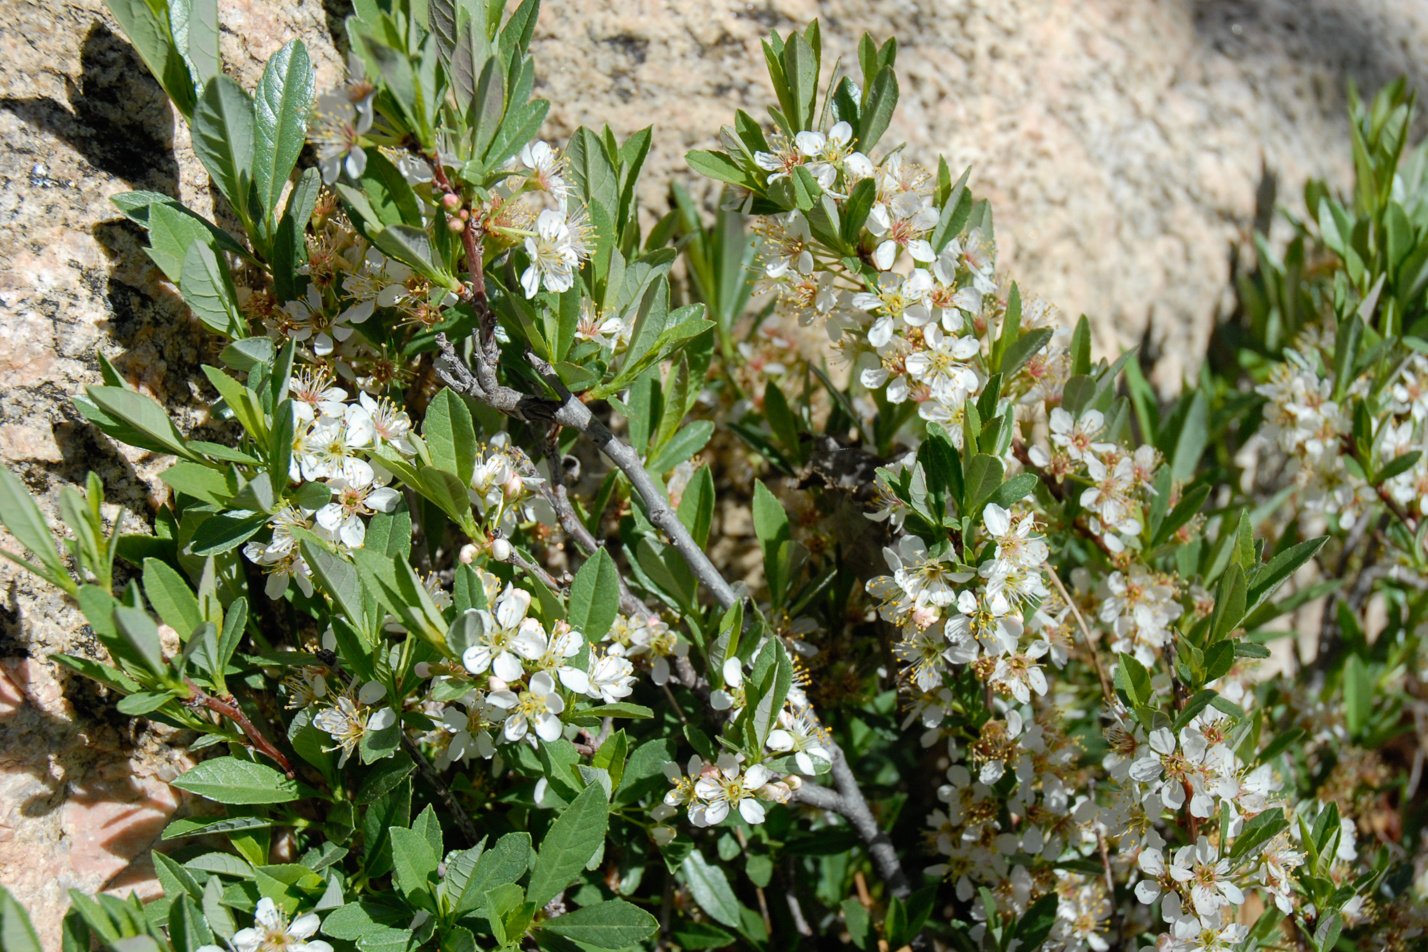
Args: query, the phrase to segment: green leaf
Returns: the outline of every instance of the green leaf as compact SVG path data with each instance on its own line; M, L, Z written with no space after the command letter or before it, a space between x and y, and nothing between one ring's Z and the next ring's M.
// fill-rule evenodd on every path
M443 389L431 402L428 408L422 435L431 453L432 462L439 468L453 474L463 483L470 483L473 475L476 456L476 435L470 411L463 398L450 389Z
M653 718L653 710L642 705L625 702L615 702L607 704L597 705L581 710L578 716L583 717L601 718L608 717L620 719L648 720Z
M259 817L235 816L237 817L213 817L181 818L168 824L162 834L162 840L168 840L191 836L236 833L271 828L277 822L271 818Z
M239 85L227 76L220 75L207 82L194 113L192 125L192 140L195 151L216 185L242 217L248 214L248 190L252 182L255 130L253 101Z
M1153 690L1149 673L1146 669L1134 656L1123 653L1117 653L1117 666L1114 677L1116 686L1124 692L1134 707L1148 704L1153 694Z
M1316 556L1328 540L1326 535L1294 545L1277 554L1266 563L1256 568L1249 577L1248 603L1250 612L1256 609L1275 593L1300 567Z
M43 952L38 937L25 910L4 886L0 884L0 948L8 952Z
M175 787L220 803L229 804L272 804L296 801L300 796L296 781L290 780L277 770L266 765L233 757L221 757L201 763L172 782Z
M1022 367L1034 355L1041 350L1052 337L1053 331L1049 328L1040 328L1023 334L1008 347L1001 364L999 372L1008 378Z
M1354 654L1349 656L1344 668L1343 685L1346 723L1351 736L1360 737L1372 713L1374 687L1372 675L1360 656Z
M1011 478L1001 485L988 501L1009 509L1016 502L1033 492L1040 479L1034 473L1022 472Z
M658 930L658 920L651 914L624 900L615 899L580 908L564 915L545 921L541 927L542 932L576 941L585 946L605 950L617 950L637 945L652 936Z
M151 557L143 561L143 582L145 597L164 622L174 629L185 639L203 623L197 597L185 579L167 564Z
M609 630L619 610L620 594L618 570L608 552L601 547L584 563L576 574L570 588L568 621L575 630L581 631L589 643L599 642Z
M146 395L120 387L97 386L86 388L89 406L99 411L97 418L89 413L84 402L77 400L77 405L88 418L108 434L140 448L194 460L200 458L187 447L185 438L174 425L161 405Z
M257 87L254 99L255 141L253 174L258 200L266 220L272 221L277 209L280 195L296 163L305 141L308 116L312 107L314 88L314 74L307 52L301 41L295 40L288 43L269 60Z
M695 850L685 858L680 867L681 874L695 901L704 912L721 924L737 929L741 928L740 906L723 868L708 864L701 853Z
M1039 949L1050 933L1056 922L1056 915L1059 899L1057 893L1053 891L1044 895L1031 906L1018 922L1014 934L1018 943L1017 947L1030 950Z
M753 516L756 535L760 542L764 554L765 572L773 603L776 608L782 605L787 592L792 558L792 543L788 516L783 505L760 480L755 485L753 504Z
M312 568L315 579L319 585L334 601L353 627L360 633L368 634L368 622L363 590L356 570L352 563L332 553L322 546L303 539L301 546L302 554Z
M966 481L962 513L979 519L985 505L1002 486L1004 466L998 458L985 453L979 453L971 459L967 466Z
M0 522L39 562L41 566L56 578L69 578L57 550L54 538L37 505L21 481L7 468L0 466Z
M444 270L438 267L429 236L425 230L406 225L394 225L370 235L372 243L389 256L407 265L434 283L444 287L451 287L455 282Z
M603 846L608 822L608 806L605 793L599 784L591 784L559 815L541 843L527 892L529 901L541 908L579 877L589 862Z
M160 474L160 479L177 493L183 494L201 502L216 506L224 506L231 501L238 488L231 472L192 462L178 462Z
M221 67L217 0L171 0L169 7L169 22L176 49L190 72L195 86L199 88L220 74Z
M1235 643L1227 640L1217 642L1206 648L1204 652L1204 664L1205 668L1204 683L1210 683L1222 677L1230 671L1233 666L1235 654Z
M1215 603L1211 616L1210 631L1210 641L1216 641L1227 637L1241 623L1246 611L1246 583L1244 570L1237 563L1230 565L1221 578L1216 590Z
M672 470L692 457L706 446L714 433L714 423L707 420L696 420L677 430L673 437L648 461L648 468L652 473L663 474Z
M888 127L899 98L899 88L895 72L891 69L883 69L873 81L866 99L866 105L861 114L857 137L858 147L865 152L871 151Z
M1209 434L1208 429L1209 401L1204 391L1198 388L1190 398L1170 455L1173 479L1182 482L1189 480L1194 474L1208 441Z
M188 66L171 41L171 26L161 15L164 7L145 0L109 0L108 6L153 76L164 88L180 112L186 117L191 115L195 102L194 80Z
M119 635L132 653L131 657L152 674L159 675L166 671L161 642L156 624L147 613L137 608L122 605L114 609L114 622Z
M228 267L207 244L196 242L190 246L185 256L179 281L179 287L185 302L201 322L213 330L229 338L240 338L247 335L246 323L238 308L237 295Z
M1245 823L1230 849L1230 858L1235 861L1252 854L1258 847L1263 845L1288 827L1288 822L1280 809L1268 809Z
M708 465L701 465L689 481L681 497L678 509L678 516L698 545L702 547L707 544L712 522L714 506L714 490L712 474Z
M429 892L440 858L425 835L417 830L404 828L395 828L390 831L392 846L394 883L403 896L410 900L416 895Z
M468 849L465 862L460 857L449 866L450 871L445 882L455 898L453 907L457 916L478 908L491 888L518 881L526 872L531 862L531 836L524 832L504 834L491 848L473 855Z
M158 692L143 692L127 695L119 700L115 706L118 711L126 716L135 717L144 716L160 708L170 700L177 696L174 691L160 691Z
M755 184L753 177L744 167L736 163L725 153L702 150L694 150L686 153L686 161L692 170L699 174L727 183L752 188Z
M150 202L141 222L149 231L149 256L159 267L170 281L178 284L182 276L182 267L191 244L200 243L243 257L249 257L245 249L230 235L189 210L168 200Z
M189 543L189 552L199 557L217 555L233 550L254 536L266 526L268 517L265 513L236 510L218 514L203 521L198 527Z

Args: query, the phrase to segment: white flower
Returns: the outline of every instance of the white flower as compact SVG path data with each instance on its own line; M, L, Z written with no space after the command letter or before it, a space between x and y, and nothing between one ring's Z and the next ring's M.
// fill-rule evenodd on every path
M1049 644L1044 641L1036 641L1023 653L1010 653L999 656L989 682L995 688L1000 688L1008 692L1021 704L1030 703L1032 692L1043 697L1049 688L1045 674L1036 661L1049 651Z
M781 712L779 722L781 726L770 732L767 739L767 745L770 750L785 754L792 753L800 772L812 776L819 772L817 761L826 767L831 765L832 756L823 745L824 731L809 711L794 713L786 710Z
M506 740L516 742L526 739L535 746L535 739L529 736L529 731L534 728L535 736L546 742L553 742L561 736L562 723L558 715L565 710L564 700L556 691L555 681L548 672L542 671L532 676L527 687L518 693L508 690L492 692L488 699L493 706L509 712L504 723L503 733Z
M365 392L358 395L358 404L347 408L346 419L350 442L365 448L381 449L389 447L404 456L411 456L416 452L408 438L412 431L412 422L409 416L387 397L374 398Z
M925 347L906 356L905 365L910 377L928 386L934 399L950 407L958 407L980 388L981 382L977 373L964 362L980 354L980 343L973 337L952 337L944 333L940 325L930 324L923 328Z
M348 411L346 406L347 394L345 390L336 386L333 378L325 369L309 367L297 367L288 379L287 394L293 401L295 421L299 426L312 422L320 418L340 418Z
M523 672L523 666L514 649L515 640L526 623L538 627L538 622L526 618L532 598L528 592L508 585L495 602L494 611L481 610L477 612L480 630L476 642L463 653L463 664L472 674L482 674L490 670L500 679L508 682L518 680Z
M742 709L745 703L744 684L744 676L741 663L737 658L727 658L723 664L722 669L724 687L711 692L709 703L715 711L737 711Z
M1006 654L1016 650L1024 626L1021 617L1014 613L1008 599L1001 593L986 593L980 598L972 590L964 590L957 597L958 614L948 617L945 630L948 640L954 644L968 637L975 639L989 654Z
M557 202L560 209L565 209L569 191L569 185L563 173L564 169L559 153L545 141L536 140L523 147L519 159L522 166L529 170L529 180L535 188L551 195Z
M518 654L533 665L534 670L553 672L567 689L580 693L586 693L590 686L587 673L565 662L579 654L584 645L583 636L563 622L557 622L557 629L549 636L538 624L524 625L511 645Z
M930 243L923 236L938 223L939 215L926 196L915 192L903 192L896 195L889 201L876 204L868 216L866 229L880 240L873 254L873 263L881 271L888 271L895 262L899 248L905 248L914 260L921 263L930 263L937 257Z
M339 344L345 342L354 332L352 325L365 322L372 314L372 302L359 302L333 316L326 305L316 284L310 284L305 297L289 301L282 306L286 316L285 328L291 340L302 342L311 341L313 353L320 357L330 356Z
M1095 455L1087 455L1083 460L1092 485L1084 490L1080 498L1081 505L1096 514L1102 522L1115 531L1130 536L1138 536L1142 527L1136 513L1138 509L1132 495L1136 486L1132 458L1123 456L1110 467Z
M332 706L321 709L312 718L313 726L327 733L336 740L344 762L357 747L366 733L384 730L396 723L396 713L389 707L382 707L372 711L372 707L385 696L385 688L377 682L368 682L361 687L356 699L347 694L337 696Z
M474 755L487 760L494 756L495 748L491 730L496 724L500 709L490 704L484 694L474 691L460 702L461 708L449 704L443 711L439 722L442 730L451 735L437 762L438 767L445 768L468 759Z
M1148 847L1141 851L1137 859L1137 863L1140 869L1148 878L1142 879L1135 887L1135 895L1140 902L1147 905L1152 904L1161 895L1167 875L1167 869L1162 850L1158 848Z
M1049 547L1042 536L1033 535L1035 528L1035 517L1029 512L1015 517L1006 509L994 503L990 503L983 509L983 520L988 535L996 542L995 559L1016 565L1035 568L1044 564L1049 556Z
M592 649L586 693L593 698L597 698L607 703L614 703L628 696L632 692L635 681L632 664L628 659L611 653L598 653Z
M927 606L946 607L958 597L953 585L967 581L967 573L958 571L954 563L943 555L930 554L925 542L916 536L908 535L899 540L897 549L884 549L885 559L893 570L893 578L897 584L918 607Z
M1089 410L1074 419L1064 408L1058 406L1051 411L1049 422L1052 443L1062 448L1071 459L1079 461L1095 453L1104 453L1114 448L1113 444L1096 442L1095 438L1104 426L1104 417L1099 411Z
M717 766L706 771L694 785L694 793L703 803L690 806L691 821L697 826L714 826L723 821L733 808L749 824L761 824L765 817L765 807L755 796L773 779L772 773L761 764L756 764L743 771L733 756L721 757ZM702 806L696 815L695 806Z
M328 482L334 494L332 501L318 509L315 514L315 521L327 534L349 548L361 548L365 540L365 524L362 517L376 512L391 513L400 499L400 494L391 487L353 484L339 477Z
M525 249L530 261L521 278L521 285L528 298L534 297L543 285L547 290L559 293L567 290L573 285L575 273L586 250L577 228L573 228L565 216L558 211L547 209L540 213L535 226L535 233L525 238Z
M255 912L255 926L237 931L231 941L234 952L332 952L332 946L324 940L307 941L318 931L320 918L315 913L305 913L289 922L286 915L271 898L263 897L258 902ZM197 948L196 952L224 952L219 946L209 944Z
M319 169L324 183L331 185L343 174L354 180L361 177L366 167L366 154L361 144L363 135L370 130L373 120L372 98L376 87L356 83L331 91L319 97L315 106L309 136L317 147Z
M373 483L376 475L372 465L357 454L368 440L362 432L351 430L344 419L322 418L301 437L301 447L295 440L293 465L299 474L292 477L312 481L328 479L341 479L350 484L365 486Z
M1224 905L1241 905L1244 901L1244 894L1230 879L1230 861L1221 857L1203 834L1193 846L1185 846L1176 851L1168 869L1169 876L1177 883L1188 884L1194 909L1201 917L1214 917Z

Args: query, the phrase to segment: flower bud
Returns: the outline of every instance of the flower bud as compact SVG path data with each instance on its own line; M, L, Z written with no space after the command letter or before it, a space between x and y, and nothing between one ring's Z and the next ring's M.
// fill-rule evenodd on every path
M447 222L447 226L450 231L458 234L464 231L466 227L466 223L459 218L450 218Z
M454 212L462 205L461 197L454 193L447 193L442 200L443 207L449 212Z
M503 538L497 538L491 542L491 549L492 557L498 561L502 562L506 562L510 560L513 554L513 550L509 541Z
M458 554L458 559L462 564L469 565L473 562L477 555L479 550L474 544L468 543L461 547Z

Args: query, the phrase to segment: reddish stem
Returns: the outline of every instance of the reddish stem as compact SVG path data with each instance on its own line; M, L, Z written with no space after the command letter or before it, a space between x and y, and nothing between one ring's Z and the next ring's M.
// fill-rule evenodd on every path
M216 697L204 691L190 679L184 679L191 693L188 703L192 706L204 708L232 721L241 729L254 749L276 762L284 771L288 779L296 779L296 774L291 764L284 754L260 732L238 705L233 696Z

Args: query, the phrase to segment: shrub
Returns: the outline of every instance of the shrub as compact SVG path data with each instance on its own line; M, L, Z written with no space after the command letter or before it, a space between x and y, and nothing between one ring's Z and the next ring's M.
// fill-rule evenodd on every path
M689 153L691 169L725 186L725 206L710 219L678 184L664 217L641 219L636 183L652 137L580 128L560 150L537 138L548 104L532 97L535 0L360 0L346 24L352 55L346 85L318 96L302 44L284 46L251 93L220 72L214 0L110 0L113 11L187 123L235 232L153 192L115 198L198 320L227 342L204 373L230 440L194 441L107 364L77 408L120 443L174 458L151 535L122 535L101 517L99 482L61 493L61 548L17 477L0 470L0 517L25 553L7 554L75 599L106 653L54 659L110 689L121 712L163 724L200 762L174 783L197 798L153 857L165 894L154 902L74 895L65 948L182 949L792 948L1125 949L1401 948L1422 940L1422 762L1428 406L1428 150L1406 150L1412 103L1400 84L1352 110L1355 193L1345 199L1314 183L1282 254L1263 239L1236 318L1217 330L1208 362L1179 396L1161 399L1133 355L1093 360L1090 331L997 277L992 212L942 160L927 166L883 140L898 99L895 43L862 39L855 64L824 82L819 27L767 39L771 126L739 110L716 150ZM15 902L0 903L7 948L37 947Z

